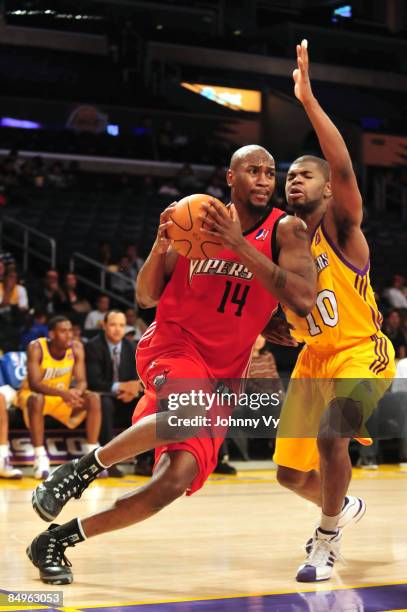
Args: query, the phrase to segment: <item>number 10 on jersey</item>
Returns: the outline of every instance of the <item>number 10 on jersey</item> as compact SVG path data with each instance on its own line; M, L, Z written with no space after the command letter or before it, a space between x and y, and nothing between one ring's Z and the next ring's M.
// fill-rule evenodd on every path
M333 291L326 289L318 293L316 301L316 308L321 318L324 325L331 327L335 327L338 323L339 316L338 315L338 307L336 297ZM312 312L306 318L308 325L310 335L315 336L322 333L322 330L315 319L315 318Z

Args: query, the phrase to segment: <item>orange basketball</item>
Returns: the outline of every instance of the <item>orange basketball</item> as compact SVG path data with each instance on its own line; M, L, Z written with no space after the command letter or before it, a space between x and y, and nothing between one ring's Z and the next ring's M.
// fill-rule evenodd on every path
M210 200L214 200L224 207L223 203L211 196L204 194L194 194L184 198L177 203L173 212L170 217L173 223L167 230L167 234L170 239L174 241L173 246L180 254L190 259L207 259L216 257L223 246L216 238L206 235L199 230L203 227L209 229L209 226L205 226L205 221L200 219L199 216L203 211L201 204L204 202L211 204Z

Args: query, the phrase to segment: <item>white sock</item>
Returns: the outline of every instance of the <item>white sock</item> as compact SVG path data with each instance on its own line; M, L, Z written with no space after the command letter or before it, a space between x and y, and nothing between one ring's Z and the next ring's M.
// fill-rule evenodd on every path
M334 532L336 531L339 518L340 514L338 514L334 516L329 516L322 513L321 517L320 526L324 531Z
M4 445L0 445L0 458L4 458L4 459L8 458L9 454L9 449L8 444Z
M44 446L37 446L39 447L34 447L34 451L35 457L37 457L46 456L47 454Z
M86 453L87 454L91 452L99 447L99 444L97 443L87 443L89 442L85 443L85 447Z
M77 522L79 530L81 534L84 539L87 539L87 537L83 529L82 523L80 518L77 518Z

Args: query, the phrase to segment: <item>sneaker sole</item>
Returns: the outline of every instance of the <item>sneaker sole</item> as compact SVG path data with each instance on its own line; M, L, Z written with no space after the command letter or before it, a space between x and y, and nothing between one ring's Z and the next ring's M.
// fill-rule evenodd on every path
M35 511L41 519L47 522L51 522L55 519L57 515L53 516L51 515L43 509L39 502L37 497L36 490L34 490L32 494L32 506Z
M53 577L48 577L43 575L40 569L40 576L42 581L47 584L61 585L66 584L71 584L73 581L73 575L62 577L57 576ZM35 567L38 567L33 558L31 547L31 545L26 548L26 553L29 559Z
M296 577L296 581L302 583L313 583L326 581L331 579L332 578L332 574L331 576L324 578L317 579L313 580L306 580L302 579L297 576Z

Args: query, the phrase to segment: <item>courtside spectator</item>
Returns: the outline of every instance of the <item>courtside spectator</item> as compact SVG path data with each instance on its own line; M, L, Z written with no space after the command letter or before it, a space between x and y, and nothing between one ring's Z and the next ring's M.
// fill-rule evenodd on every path
M47 314L51 316L62 312L64 308L64 304L65 298L64 293L59 283L59 274L57 270L49 269L46 273L42 286L35 300L35 305L44 309Z
M22 472L18 469L13 467L10 463L9 454L10 455L8 437L8 409L15 398L16 394L15 390L8 385L0 386L0 478L13 479L20 479L22 476Z
M110 306L110 299L107 295L101 294L98 297L96 305L96 309L89 312L86 318L84 326L84 330L102 329L105 315L108 311Z
M88 301L81 293L78 289L78 283L76 275L73 273L67 273L64 280L63 291L65 300L64 305L64 312L69 316L70 314L77 315L84 315L90 312L91 307Z
M390 306L394 308L398 308L407 309L407 298L404 293L405 279L401 274L394 274L392 280L392 285L384 290L383 295L388 302Z
M34 478L39 479L47 478L50 470L49 460L44 445L44 418L48 415L61 422L70 429L74 429L86 419L86 453L97 448L101 422L100 397L96 394L88 391L87 386L83 346L73 340L72 324L66 317L59 315L49 320L49 338L41 338L32 342L27 349L27 376L23 381L17 396L17 405L22 410L25 423L30 432L35 455L34 468Z
M22 350L26 350L29 343L41 337L47 337L48 335L47 317L45 312L39 308L35 308L32 319L30 316L26 329L22 332L20 340L20 345Z
M401 359L406 357L407 353L407 349L404 336L402 332L401 323L401 319L399 311L395 309L390 310L385 319L383 326L383 331L388 337L391 341L394 347L396 355L396 359Z
M144 259L140 256L139 251L137 245L133 244L128 244L125 250L125 254L129 260L130 266L134 274L135 279L139 271L144 263Z
M176 198L180 196L180 192L177 186L176 185L175 180L171 178L168 178L160 187L158 193L160 195L165 195L171 198Z
M100 435L100 444L105 444L114 437L114 424L115 418L124 429L130 425L137 397L143 388L138 378L135 365L134 346L125 336L126 324L125 314L117 310L111 310L106 314L104 324L104 333L92 338L85 347L87 376L90 389L101 394L102 418L102 423ZM117 467L113 466L107 470L110 476L119 477L123 475Z
M134 302L135 284L135 279L136 275L130 264L129 258L127 255L123 255L120 259L116 270L118 274L112 274L110 283L112 291L119 294L130 301Z
M27 291L23 285L19 284L17 271L10 266L6 270L3 280L0 284L0 306L14 306L23 312L27 311L29 307Z
M68 183L65 175L63 166L61 162L55 161L52 165L47 175L47 181L50 186L60 189L65 189Z
M143 334L146 330L148 326L147 325L142 318L139 317L137 310L132 308L125 309L126 325L134 329L135 329L135 335L134 339L137 343Z

